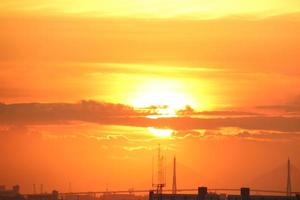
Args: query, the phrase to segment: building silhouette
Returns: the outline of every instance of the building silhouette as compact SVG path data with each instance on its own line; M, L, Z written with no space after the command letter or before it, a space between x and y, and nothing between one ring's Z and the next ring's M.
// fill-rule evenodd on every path
M300 200L300 194L296 194L293 196L289 196L283 195L284 196L263 195L251 195L250 192L250 188L241 188L240 190L240 194L238 195L226 195L214 193L208 193L208 191L207 187L199 187L198 189L198 193L196 194L165 194L155 193L154 191L150 191L149 194L149 200Z
M20 189L19 185L16 185L11 188L13 189L6 189L6 187L2 185L0 187L0 200L25 200L24 196L20 194Z
M55 189L52 193L48 193L32 194L26 195L26 200L57 200L59 199L59 195L58 191L55 191Z

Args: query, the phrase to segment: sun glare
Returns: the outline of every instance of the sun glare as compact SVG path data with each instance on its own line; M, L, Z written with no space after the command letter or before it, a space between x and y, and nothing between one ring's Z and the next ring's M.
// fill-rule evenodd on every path
M193 106L192 101L182 91L182 85L176 82L158 81L154 81L141 86L135 98L132 102L133 106L139 108L144 108L153 106L158 108L155 109L157 115L153 116L149 116L150 118L163 117L172 117L176 116L177 111L183 109L188 105Z
M148 127L148 130L153 134L158 137L162 137L163 138L172 136L172 135L174 131L171 129L160 129L152 127Z

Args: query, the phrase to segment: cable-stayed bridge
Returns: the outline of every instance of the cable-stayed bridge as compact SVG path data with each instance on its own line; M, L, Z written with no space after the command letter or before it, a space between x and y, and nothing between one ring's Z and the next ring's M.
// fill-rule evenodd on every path
M74 192L60 193L60 195L84 195L91 194L89 195L98 194L123 194L142 193L148 193L151 191L153 191L153 188L148 188L150 189L131 190L118 190L106 191L108 190L102 191L80 192ZM213 192L221 192L238 193L240 190L240 188L208 188L208 191ZM251 189L251 192L260 193L282 194L286 194L286 191L280 190L269 190L255 189ZM186 188L182 189L177 189L178 194L179 193L188 192L197 192L198 190L198 188ZM162 191L166 193L171 193L172 191L172 189L166 189ZM300 191L297 192L293 191L292 194L299 194L300 192Z
M279 166L255 179L253 181L258 182L265 183L262 181L269 181L273 179L273 182L280 182L282 190L274 189L266 189L263 187L251 186L251 194L265 194L287 196L291 195L300 194L300 187L293 187L293 183L297 177L298 185L300 178L300 170L294 165L288 161L288 165L284 164ZM141 189L133 190L135 189L123 190L107 190L99 191L77 192L71 192L59 193L60 196L76 195L81 196L79 195L84 195L97 196L107 194L147 194L151 191L155 191L155 188L144 188L146 189ZM241 188L231 188L224 187L220 188L207 188L209 192L214 193L237 194L240 192ZM198 188L179 188L175 184L176 193L197 193ZM162 192L168 194L174 194L174 182L171 189L162 188ZM176 169L173 173L173 183L176 179ZM175 159L174 161L174 170L175 168ZM278 188L277 186L273 188Z

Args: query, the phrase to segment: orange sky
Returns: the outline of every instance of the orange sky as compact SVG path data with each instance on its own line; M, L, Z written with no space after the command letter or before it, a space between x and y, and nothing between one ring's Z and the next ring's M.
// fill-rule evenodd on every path
M295 0L239 1L212 0L208 1L186 0L165 1L151 0L97 0L76 1L62 0L48 1L26 0L18 1L0 1L0 151L2 155L0 167L0 184L20 184L23 192L32 192L32 184L44 184L46 190L67 191L71 181L73 191L94 190L104 190L107 184L111 189L146 188L151 187L151 162L153 152L158 143L162 144L170 162L174 154L179 162L178 179L179 188L206 185L210 187L237 187L246 186L285 190L284 164L289 156L292 163L300 169L300 76L300 2ZM294 190L300 191L300 178L293 178ZM267 173L277 170L275 179ZM167 186L172 184L168 175ZM265 182L257 181L264 176ZM168 174L172 165L168 164Z

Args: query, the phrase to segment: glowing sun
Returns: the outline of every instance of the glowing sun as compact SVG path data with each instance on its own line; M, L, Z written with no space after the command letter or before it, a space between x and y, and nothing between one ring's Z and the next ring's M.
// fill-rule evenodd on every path
M183 109L188 105L193 105L194 103L187 96L184 91L181 84L177 82L172 81L158 80L153 80L141 85L136 93L136 95L132 102L133 106L139 108L144 108L153 106L157 108L155 110L157 115L148 116L151 118L164 117L172 117L176 116L177 111Z

